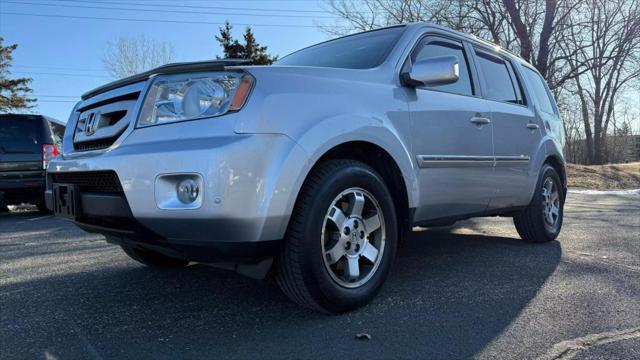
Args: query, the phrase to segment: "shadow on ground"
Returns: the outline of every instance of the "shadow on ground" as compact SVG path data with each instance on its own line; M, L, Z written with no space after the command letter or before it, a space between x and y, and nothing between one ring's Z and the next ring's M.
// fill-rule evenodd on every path
M183 358L187 357L248 358L385 358L467 358L480 351L509 325L536 295L559 262L562 251L558 242L536 245L509 238L477 235L463 235L442 231L426 230L414 233L400 249L393 274L373 304L353 313L339 316L327 316L304 310L289 302L281 293L272 279L256 281L228 272L200 265L177 270L160 270L138 266L110 248L97 248L93 251L113 259L113 265L98 264L83 271L12 284L0 288L2 335L0 358L29 358L51 356L58 358ZM364 332L373 336L370 341L355 341L354 334Z

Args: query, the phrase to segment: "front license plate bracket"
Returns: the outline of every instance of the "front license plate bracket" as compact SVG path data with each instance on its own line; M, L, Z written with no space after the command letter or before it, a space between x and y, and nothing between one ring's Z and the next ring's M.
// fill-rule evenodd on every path
M80 193L77 185L71 184L59 184L53 183L53 200L54 214L57 216L75 220L81 215L80 203Z

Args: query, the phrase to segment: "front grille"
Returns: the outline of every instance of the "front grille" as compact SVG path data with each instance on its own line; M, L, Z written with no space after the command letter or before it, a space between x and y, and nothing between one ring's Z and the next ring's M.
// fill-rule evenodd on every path
M97 192L101 193L106 192L123 192L122 187L117 175L114 171L95 171L93 172L79 172L57 173L51 173L53 183L57 183L78 185L81 192Z
M75 151L86 151L106 149L116 142L117 139L127 130L135 115L135 107L140 94L139 90L123 95L119 95L88 105L84 107L80 106L78 110L78 118L73 137L73 145Z

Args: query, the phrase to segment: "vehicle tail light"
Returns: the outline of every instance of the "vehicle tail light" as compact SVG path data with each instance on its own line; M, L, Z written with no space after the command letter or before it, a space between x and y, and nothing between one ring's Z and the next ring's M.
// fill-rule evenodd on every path
M43 165L43 169L47 169L51 160L60 154L58 149L56 145L54 144L43 144L42 146L42 150L43 158L42 156Z

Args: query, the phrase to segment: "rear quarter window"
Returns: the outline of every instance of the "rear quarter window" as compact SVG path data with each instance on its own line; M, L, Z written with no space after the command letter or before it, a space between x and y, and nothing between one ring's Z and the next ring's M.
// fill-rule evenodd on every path
M537 105L541 111L551 114L555 114L555 108L549 91L542 77L538 73L531 69L525 66L523 66L525 78L529 85L529 87L533 92L533 96Z
M47 143L47 132L45 128L45 123L42 118L36 117L0 117L0 153L42 153L42 144Z

